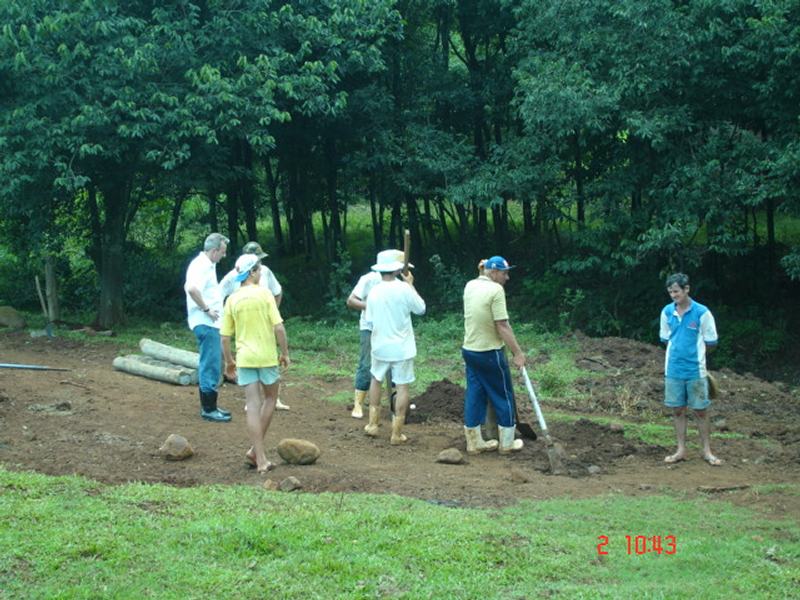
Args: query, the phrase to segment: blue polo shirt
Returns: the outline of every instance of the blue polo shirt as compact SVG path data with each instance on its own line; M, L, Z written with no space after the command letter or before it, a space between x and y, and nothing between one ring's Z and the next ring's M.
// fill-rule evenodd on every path
M701 378L707 376L706 361L706 346L716 346L718 339L714 318L709 308L689 298L690 305L687 311L679 317L675 303L670 303L661 311L660 324L660 342L667 344L665 364L665 377L688 380Z

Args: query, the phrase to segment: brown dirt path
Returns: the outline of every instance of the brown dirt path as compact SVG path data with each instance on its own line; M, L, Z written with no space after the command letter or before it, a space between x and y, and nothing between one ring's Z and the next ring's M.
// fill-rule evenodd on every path
M789 390L750 377L723 372L723 393L715 408L716 427L742 433L746 439L715 440L715 452L727 462L717 469L702 462L696 449L687 462L668 467L661 460L668 450L625 440L623 433L584 419L571 423L551 423L552 431L570 453L571 476L554 477L547 474L547 458L542 441L529 442L521 453L503 458L495 453L468 458L462 466L435 463L438 453L449 446L465 451L460 413L463 397L458 386L442 381L414 400L418 407L406 429L412 443L403 447L390 447L388 415L379 439L365 437L362 422L350 418L347 407L325 401L328 396L350 386L350 379L336 381L299 379L286 371L281 398L291 406L291 412L276 412L268 440L268 458L279 465L268 476L277 481L294 474L307 491L393 493L454 506L499 506L525 499L623 494L634 496L673 491L682 494L721 497L758 508L771 515L800 517L800 499L796 492L760 494L753 487L766 483L800 483L800 401ZM223 384L220 404L235 414L231 424L208 423L200 419L196 388L172 386L115 371L110 365L118 348L60 339L31 338L25 333L0 333L0 362L38 364L70 368L65 372L0 369L0 462L12 470L33 470L51 475L77 474L108 483L139 481L177 485L230 484L260 485L264 478L245 466L244 394L237 386ZM579 338L583 349L577 361L580 366L603 376L579 382L588 399L571 407L576 413L623 416L633 422L660 410L660 349L626 340ZM291 466L281 462L274 448L283 437L299 437L315 442L323 454L314 466ZM167 462L156 451L171 432L185 436L195 448L196 455L184 462ZM588 475L590 465L600 466L600 474Z

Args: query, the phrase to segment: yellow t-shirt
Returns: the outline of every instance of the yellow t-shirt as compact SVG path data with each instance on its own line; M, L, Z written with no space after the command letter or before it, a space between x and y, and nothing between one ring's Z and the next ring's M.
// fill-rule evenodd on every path
M283 321L272 294L263 287L256 285L245 285L231 295L226 302L220 334L224 336L235 336L236 346L236 363L238 367L253 368L271 367L279 365L274 327Z
M478 352L501 349L504 344L495 325L495 321L508 320L504 287L485 276L481 276L466 283L463 296L465 332L463 349Z

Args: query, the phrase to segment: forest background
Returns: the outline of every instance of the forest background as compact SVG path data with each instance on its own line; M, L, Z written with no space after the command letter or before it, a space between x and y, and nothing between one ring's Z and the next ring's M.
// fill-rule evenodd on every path
M373 263L375 250L402 245L402 229L410 229L418 286L429 305L429 318L460 308L462 284L475 274L477 259L501 253L518 266L508 287L514 319L656 342L658 310L668 301L662 282L669 271L689 272L694 296L713 309L724 341L716 363L773 375L800 362L793 340L800 332L800 2L791 0L375 0L215 1L3 0L0 17L0 303L38 311L33 276L45 273L59 288L57 309L88 317L105 329L130 319L183 320L185 268L210 231L220 231L232 240L219 272L229 269L246 240L259 240L285 290L284 315L353 320L343 303L357 277Z

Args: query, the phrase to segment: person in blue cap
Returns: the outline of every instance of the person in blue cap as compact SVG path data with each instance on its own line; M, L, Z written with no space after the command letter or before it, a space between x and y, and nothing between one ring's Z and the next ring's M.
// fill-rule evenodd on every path
M509 271L512 267L502 256L493 256L479 264L480 275L466 284L463 295L465 332L462 353L465 364L467 386L465 396L464 427L468 454L476 454L497 449L503 454L520 451L523 446L523 441L515 438L515 402L511 375L505 352L506 346L511 352L513 365L520 369L526 364L526 357L516 338L509 322L504 287L509 278ZM495 410L500 442L493 440L483 441L480 428L486 417L488 399Z

